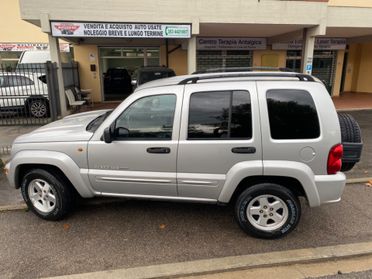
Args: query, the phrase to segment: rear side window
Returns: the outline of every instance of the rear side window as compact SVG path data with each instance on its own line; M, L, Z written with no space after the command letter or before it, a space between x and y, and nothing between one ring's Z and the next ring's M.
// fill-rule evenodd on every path
M23 86L32 85L35 83L32 80L26 77L14 75L15 76L10 75L6 77L7 79L6 83L8 87L9 86Z
M320 128L316 108L313 100L309 92L303 90L283 89L267 90L267 102L270 126L271 137L274 139L312 139L320 137Z
M188 139L193 140L200 139L204 140L213 139L240 139L238 138L248 139L252 138L252 127L251 102L249 92L245 91L215 91L211 92L201 92L193 93L190 98L188 133Z

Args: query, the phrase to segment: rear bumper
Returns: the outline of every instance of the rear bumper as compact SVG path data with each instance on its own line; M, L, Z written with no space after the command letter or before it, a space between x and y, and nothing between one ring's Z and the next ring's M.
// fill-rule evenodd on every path
M346 176L341 172L336 173L338 174L332 175L315 175L315 182L319 197L320 204L324 204L337 202L341 200L341 197L345 187L346 183Z

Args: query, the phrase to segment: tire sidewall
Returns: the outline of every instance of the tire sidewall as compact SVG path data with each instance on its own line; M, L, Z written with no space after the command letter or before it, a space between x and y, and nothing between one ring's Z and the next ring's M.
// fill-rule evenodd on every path
M246 232L256 237L263 238L277 238L282 237L286 235L292 231L298 224L301 212L300 204L297 197L293 195L290 191L282 186L278 185L268 184L260 184L252 187L244 191L240 196L237 201L235 211L237 220L241 228ZM251 224L247 216L247 208L250 202L256 197L263 195L272 195L282 199L285 203L288 209L288 218L286 222L279 228L275 230L271 231L264 231L257 228Z
M60 214L63 210L62 206L63 204L62 202L61 187L63 191L63 185L53 176L47 172L43 170L33 170L25 175L21 185L21 189L22 195L29 209L31 209L35 214L44 219L58 219ZM54 192L56 199L56 203L54 208L51 212L47 213L39 211L33 204L30 199L28 190L31 182L35 179L42 179L48 182L52 188Z

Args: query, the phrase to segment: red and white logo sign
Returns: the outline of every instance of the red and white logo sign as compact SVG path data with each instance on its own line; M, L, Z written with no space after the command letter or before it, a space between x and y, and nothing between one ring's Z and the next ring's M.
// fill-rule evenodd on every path
M76 30L80 28L80 25L79 25L72 23L57 23L59 24L54 24L53 27L57 29L62 33L60 34L67 35L72 35L74 34Z

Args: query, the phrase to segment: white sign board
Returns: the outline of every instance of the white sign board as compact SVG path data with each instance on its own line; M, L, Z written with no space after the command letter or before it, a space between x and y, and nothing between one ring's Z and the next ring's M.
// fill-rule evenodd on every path
M191 38L191 24L159 24L137 23L115 23L93 22L56 22L52 21L51 23L52 35L56 37L99 37L122 38Z
M0 43L0 51L20 52L23 51L30 50L34 51L41 50L48 50L50 46L46 43ZM61 43L60 46L60 51L63 52L69 52L70 48L68 43Z
M247 50L266 49L266 38L220 38L198 37L197 40L197 49L200 50Z
M346 48L346 39L342 38L316 38L314 48L317 50L342 50ZM275 43L272 45L272 49L275 50L301 50L302 48L302 40L294 40L287 43Z

